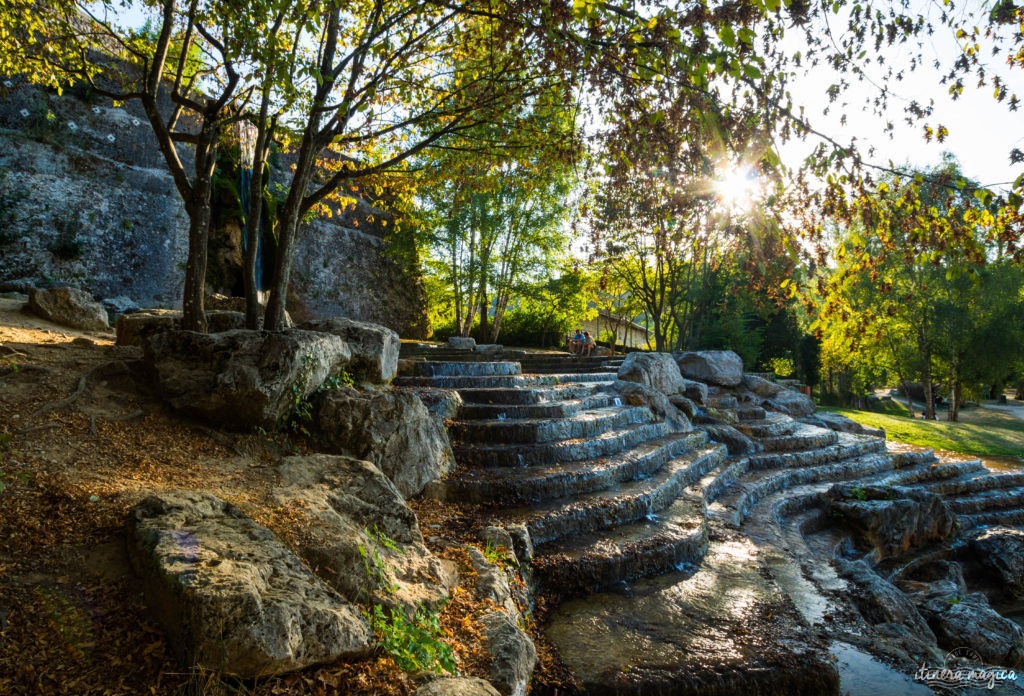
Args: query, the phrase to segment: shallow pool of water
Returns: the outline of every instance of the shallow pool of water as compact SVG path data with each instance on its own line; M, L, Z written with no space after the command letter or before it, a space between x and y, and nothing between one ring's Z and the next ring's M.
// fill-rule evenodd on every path
M846 696L933 696L934 692L923 684L916 682L910 677L891 668L873 656L847 643L836 641L831 644L830 653L835 657L840 676L840 692Z

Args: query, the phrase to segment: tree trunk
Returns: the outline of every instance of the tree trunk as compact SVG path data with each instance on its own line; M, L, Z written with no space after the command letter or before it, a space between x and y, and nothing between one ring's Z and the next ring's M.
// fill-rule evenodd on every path
M259 281L256 277L256 271L261 233L264 180L264 167L269 149L269 142L273 128L267 121L270 92L269 87L264 87L258 119L249 191L249 208L246 212L246 240L243 273L245 300L245 324L247 329L260 329Z
M284 316L290 275L300 219L302 198L309 185L314 155L303 146L296 167L294 177L278 228L278 247L275 262L275 271L265 315L264 328L270 331L279 331L285 328Z
M205 278L207 262L207 249L211 214L208 195L205 204L200 204L190 215L189 238L189 249L185 272L182 329L204 333L207 329L204 307Z
M207 265L209 230L211 219L212 178L216 164L217 146L219 138L219 123L209 118L203 124L195 150L195 164L196 178L187 207L190 220L189 235L189 249L185 272L182 329L204 333L207 329L204 307L205 281Z

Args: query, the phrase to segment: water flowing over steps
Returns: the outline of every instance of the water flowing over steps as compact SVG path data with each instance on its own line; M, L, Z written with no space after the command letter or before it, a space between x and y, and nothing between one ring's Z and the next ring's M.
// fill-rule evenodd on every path
M758 453L731 457L702 430L676 433L645 407L627 405L603 391L615 377L616 362L556 355L492 354L489 362L472 353L447 351L418 357L419 364L395 381L400 386L455 388L466 403L449 429L459 469L449 478L429 485L425 494L448 502L479 505L486 524L525 526L534 542L533 578L538 591L550 599L545 633L587 694L839 693L838 674L821 627L832 594L846 587L828 561L850 541L834 530L826 513L828 488L838 481L920 487L945 497L963 527L994 523L1024 525L1024 474L989 475L979 461L942 462L930 452L889 452L883 439L823 429L716 394L716 403L738 420L735 427L762 445ZM535 693L547 693L545 684L535 684Z

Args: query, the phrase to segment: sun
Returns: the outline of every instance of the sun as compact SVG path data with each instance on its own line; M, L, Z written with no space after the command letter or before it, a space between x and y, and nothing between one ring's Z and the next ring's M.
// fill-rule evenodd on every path
M720 176L716 178L714 188L721 205L730 211L736 212L750 208L758 185L756 172L749 168L736 166L725 169Z

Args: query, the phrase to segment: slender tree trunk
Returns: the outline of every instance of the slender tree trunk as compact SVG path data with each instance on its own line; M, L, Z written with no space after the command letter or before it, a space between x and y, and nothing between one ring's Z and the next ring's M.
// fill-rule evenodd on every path
M209 200L190 214L189 237L189 250L186 265L183 298L183 312L182 329L204 333L207 329L204 307L205 280L210 219L211 215Z
M212 212L211 208L212 178L216 164L217 146L219 135L219 123L208 117L203 123L195 151L195 163L196 179L192 189L192 196L187 207L190 220L189 237L189 251L185 272L182 329L205 333L207 329L204 307L205 281L207 265L209 230Z
M287 293L301 214L301 202L309 186L314 155L304 142L296 166L295 173L278 227L278 245L275 263L275 271L265 315L264 328L271 331L279 331L285 328L284 315L287 299Z
M261 233L264 180L264 168L268 154L272 128L267 120L270 92L269 87L264 87L258 119L249 191L249 206L246 217L246 241L243 274L245 298L245 324L247 329L256 329L260 328L261 310L258 294L259 286L256 271Z

